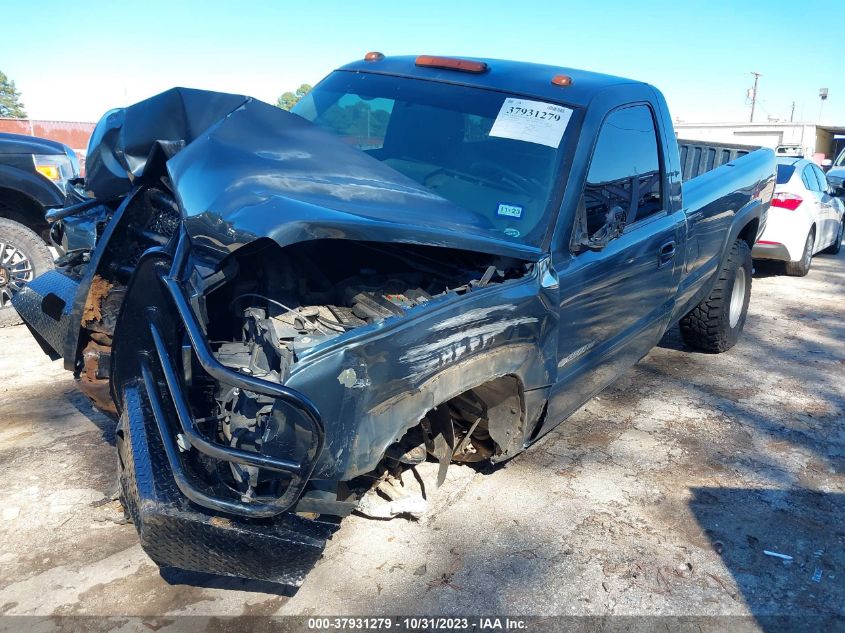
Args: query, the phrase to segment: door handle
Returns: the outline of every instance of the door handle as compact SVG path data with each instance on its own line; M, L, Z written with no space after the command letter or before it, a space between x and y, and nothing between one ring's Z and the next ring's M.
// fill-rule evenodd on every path
M658 261L658 269L668 264L674 259L676 252L676 246L675 241L669 241L661 246L659 250Z

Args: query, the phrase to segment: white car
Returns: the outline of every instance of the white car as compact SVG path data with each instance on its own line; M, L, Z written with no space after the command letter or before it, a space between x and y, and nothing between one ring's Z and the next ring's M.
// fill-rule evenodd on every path
M804 276L809 271L813 255L822 252L834 254L839 252L842 239L845 208L842 201L832 195L832 190L823 171L813 162L808 159L777 157L777 174L775 191L765 228L752 251L754 259L767 259L785 261L787 275Z

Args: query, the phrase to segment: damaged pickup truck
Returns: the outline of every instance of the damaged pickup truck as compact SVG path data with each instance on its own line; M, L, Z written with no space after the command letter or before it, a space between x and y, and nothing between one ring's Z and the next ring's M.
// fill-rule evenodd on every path
M551 66L424 56L391 58L375 53L330 74L289 113L244 96L175 89L103 116L90 143L84 199L47 215L66 250L56 269L31 281L13 301L46 353L63 361L98 407L118 415L117 448L121 495L147 553L160 565L299 585L342 517L357 509L371 488L426 460L434 461L441 482L451 462L501 462L525 449L645 355L675 322L691 347L718 353L733 347L743 327L751 291L751 248L761 230L775 185L772 151L678 144L662 94L645 83Z

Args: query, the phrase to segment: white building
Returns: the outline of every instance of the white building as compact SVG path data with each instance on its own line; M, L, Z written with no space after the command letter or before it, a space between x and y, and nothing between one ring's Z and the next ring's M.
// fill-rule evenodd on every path
M738 123L700 123L676 122L675 127L678 138L723 143L743 144L775 148L779 146L795 146L801 148L800 153L807 158L815 158L819 163L826 158L834 158L833 154L845 143L845 127L834 126L811 123L772 122Z

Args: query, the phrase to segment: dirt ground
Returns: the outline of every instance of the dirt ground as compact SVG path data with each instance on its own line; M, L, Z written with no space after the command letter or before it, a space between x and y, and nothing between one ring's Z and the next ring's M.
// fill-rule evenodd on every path
M346 519L299 591L292 593L240 581L175 574L164 577L139 547L133 525L118 524L119 512L109 499L115 479L114 425L75 390L72 377L45 357L22 326L0 332L0 614L170 615L371 614L652 614L747 615L796 614L845 616L845 252L838 257L818 256L807 278L787 278L768 266L756 272L748 321L740 344L724 356L684 351L676 331L626 375L524 454L490 473L454 467L431 512L421 520L376 521L357 516ZM788 560L765 554L766 550L792 557Z

